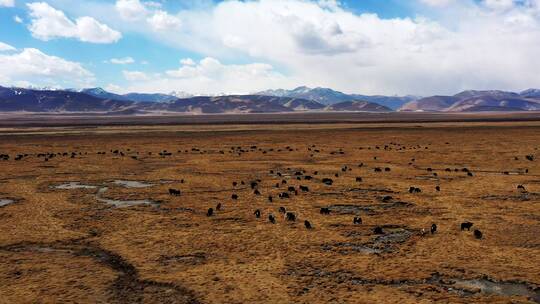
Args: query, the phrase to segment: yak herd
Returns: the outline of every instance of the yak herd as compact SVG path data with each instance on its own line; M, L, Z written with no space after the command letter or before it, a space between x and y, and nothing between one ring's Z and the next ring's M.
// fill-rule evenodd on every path
M274 151L299 151L289 146L282 149L275 149L271 148L266 150L253 146L249 148L243 148L239 146L230 148L229 152L240 156L244 153L260 150L263 154ZM87 155L89 152L58 152L60 153L47 152L34 155L46 161L58 157L64 157L75 158L78 156ZM286 191L281 192L277 195L279 199L290 199L292 194L297 195L301 192L310 192L309 186L299 185L300 187L288 186ZM133 160L139 160L138 156L140 152L134 152L129 149L125 151L117 150L109 150L113 156L118 157L130 156ZM298 180L312 181L314 177L318 175L318 171L313 171L313 176L306 174L306 171L302 170L294 172L293 176ZM297 216L294 212L286 210L285 207L279 207L278 212L283 214L285 220L293 222L297 220ZM282 180L276 183L274 187L279 188L287 183L283 173L271 169L269 173L278 177ZM249 182L249 185L252 190L254 195L262 195L258 185L263 181L259 179ZM395 143L391 143L383 148L377 146L373 148L377 150L381 149L388 150L394 149L399 150L405 149L405 147ZM215 213L222 210L222 204L219 202L215 208L209 208L206 214L209 218L217 214ZM456 172L461 171L472 177L473 173L468 168L456 169L445 168L446 172ZM208 152L193 147L191 150L178 151L178 153L198 153L203 154ZM332 186L334 182L333 178L325 177L320 179L321 183L327 186ZM182 196L182 190L170 188L167 193L172 196ZM321 153L322 152L313 145L307 148L312 158L315 153ZM12 160L20 161L33 155L28 154L17 154ZM463 222L460 229L470 231L473 225L471 222ZM375 173L392 171L389 167L376 167L373 169ZM321 215L330 215L332 211L327 207L323 207L319 209ZM269 222L274 225L277 221L276 215L270 213L267 217ZM166 150L158 152L159 157L169 157L174 154ZM414 194L423 192L420 188L412 186L408 190L409 193ZM362 217L355 216L352 220L353 225L362 225ZM480 230L476 229L472 232L477 239L481 239L484 236ZM0 154L0 161L9 161L12 157L8 154ZM315 228L310 221L305 218L304 223L305 228L310 229ZM384 234L382 227L378 226L373 229L373 234ZM346 165L341 167L341 172L347 172L352 171L352 167ZM253 212L254 216L259 220L262 216L262 212L258 209ZM430 229L431 235L437 232L437 225L433 223ZM337 151L331 151L330 154L346 154L342 148ZM535 161L534 155L526 155L524 158L530 161ZM232 200L239 200L238 194L232 192L231 197ZM432 168L425 169L436 177L437 175ZM363 181L362 177L356 177L355 181L359 183ZM267 202L273 202L274 198L269 194ZM107 152L99 151L97 155L106 155ZM525 187L520 184L517 188L525 191ZM410 166L417 160L412 158L409 163ZM435 191L441 191L440 185L435 187ZM233 187L237 187L239 183L234 180ZM357 165L360 169L365 164L361 163ZM334 177L339 178L341 174L335 173ZM225 154L225 150L220 150L219 154ZM245 181L240 181L241 185L245 185ZM152 155L152 152L147 152L147 155ZM418 146L413 149L422 149ZM425 233L425 229L422 229L422 233ZM384 197L383 202L388 198Z
M310 187L303 185L298 185L298 189L294 186L288 186L286 190L277 194L279 199L289 199L293 195L297 195L301 192L310 192ZM287 175L296 180L312 181L320 172L315 171L310 175L306 174L306 171L302 170ZM297 220L297 215L293 212L282 206L277 209L283 216L284 220L293 222ZM286 175L273 169L268 172L282 180L274 184L276 189L288 183L286 179L282 177ZM262 180L258 179L248 183L252 190L254 195L262 195L258 187ZM450 172L461 172L465 173L470 177L475 176L468 168L454 169L447 168L443 171ZM209 217L216 215L215 211L220 211L222 206L220 202L215 208L209 208L206 215ZM332 186L335 179L327 177L323 177L319 179L321 183L327 186ZM461 224L461 231L465 230L470 231L474 223L466 221ZM321 215L330 215L333 211L327 207L321 207L319 211ZM238 147L230 149L239 155L251 150ZM407 190L411 194L417 194L423 191L418 187L412 186ZM386 167L384 168L376 167L372 170L377 173L382 172L390 172L392 168ZM360 225L363 223L362 218L358 216L354 216L351 222L355 225ZM269 213L267 218L269 223L274 224L278 221L274 214ZM474 238L483 239L483 234L478 228L473 231ZM381 226L376 226L373 230L373 234L386 234ZM433 223L429 229L429 233L434 234L438 231L437 223ZM304 219L304 225L306 229L314 229L314 227L308 219ZM262 218L262 213L260 209L256 209L252 214L258 219ZM341 172L345 173L353 170L346 165L341 168ZM243 181L233 181L233 187L247 184ZM313 146L307 149L313 153L320 153L321 149L315 149ZM428 168L425 170L434 176L438 176L433 168ZM388 202L393 198L390 196L386 196L382 198L382 202ZM234 193L230 195L232 200L239 200L238 194ZM346 154L341 148L339 151L332 151L331 154ZM526 160L534 161L534 155L526 155ZM174 189L170 189L169 193L173 195L181 191ZM359 183L363 182L363 177L355 177L355 181ZM269 203L275 202L273 196L269 194L268 199ZM441 187L437 184L434 191L441 192ZM284 151L295 151L293 148L287 147ZM409 163L410 166L417 160L412 158ZM525 190L524 185L519 185L518 189ZM341 174L335 173L334 178L339 178ZM426 229L422 229L421 235L426 234ZM391 149L389 146L384 146L385 151ZM363 167L365 163L360 163L358 167ZM250 149L256 149L256 145ZM377 146L376 149L381 149Z

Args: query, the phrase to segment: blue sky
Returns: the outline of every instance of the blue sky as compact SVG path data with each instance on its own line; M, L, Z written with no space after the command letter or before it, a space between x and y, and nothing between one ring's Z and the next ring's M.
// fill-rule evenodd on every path
M519 90L540 86L540 60L536 59L540 51L540 0L347 0L249 0L244 1L176 0L95 0L81 1L59 0L26 1L20 0L0 0L0 85L79 88L99 86L115 92L161 92L182 91L194 94L247 93L273 88L291 88L302 85L329 87L351 93L376 94L434 94L452 93L466 89L496 89Z

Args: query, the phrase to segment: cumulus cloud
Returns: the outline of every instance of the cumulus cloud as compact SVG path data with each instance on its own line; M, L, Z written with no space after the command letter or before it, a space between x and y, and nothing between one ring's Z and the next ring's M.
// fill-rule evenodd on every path
M123 74L126 80L131 81L144 81L149 80L149 78L144 72L136 71L123 71Z
M126 57L122 58L113 58L109 60L110 63L115 64L123 65L130 64L134 63L136 61L131 57Z
M499 89L516 90L540 86L540 61L536 59L540 51L540 0L412 0L411 8L419 10L410 17L387 18L374 14L353 12L336 0L299 0L205 1L205 6L185 6L178 12L167 11L160 4L134 0L117 0L114 5L95 2L104 11L113 11L107 20L118 27L143 35L157 43L170 46L208 58L199 62L182 61L178 69L161 72L159 76L147 75L147 81L131 81L131 86L149 91L184 90L199 92L247 92L267 88L285 87L290 88L300 85L332 87L346 92L372 94L449 94L465 89ZM224 63L240 62L248 64L228 64ZM255 77L247 71L256 71Z
M189 58L185 58L180 60L180 63L185 66L192 66L196 65L195 61L193 59Z
M94 75L83 67L80 63L69 61L59 57L48 55L37 49L31 48L26 48L19 52L12 54L0 54L0 75L4 76L3 82L10 84L15 84L27 83L42 86L54 86L61 85L65 87L75 87L86 86L94 81Z
M30 11L31 22L28 28L35 38L46 41L56 38L74 38L84 42L99 43L112 43L117 41L122 37L121 33L110 28L106 25L99 22L95 19L89 16L85 16L78 18L74 21L70 20L63 12L52 7L48 4L44 2L35 2L26 4Z
M140 20L145 18L148 13L147 8L138 0L118 0L115 5L116 9L119 13L122 18L126 20Z
M16 48L8 44L1 42L0 43L0 51L15 51L16 49Z
M0 0L0 7L14 7L15 5L15 0Z
M141 2L140 0L116 0L115 7L121 18L126 21L133 22L145 22L153 31L171 31L178 30L182 23L180 17L169 14L167 11L161 9L162 5L161 3L152 1Z
M530 86L540 86L540 61L534 59L540 51L540 12L537 1L524 1L488 0L482 1L418 0L435 6L433 17L385 18L369 13L357 14L340 5L338 1L271 0L243 1L232 0L217 3L211 9L182 11L179 16L182 20L182 29L170 35L159 36L160 41L177 47L217 58L249 58L253 61L270 63L283 68L289 81L288 88L298 85L326 86L349 92L360 92L370 94L415 94L454 93L459 90L473 88L481 89L494 88L517 90ZM194 69L182 68L172 74L182 75L193 73ZM451 9L442 8L445 5L451 5Z
M168 70L160 74L149 76L140 72L130 72L124 71L124 77L132 82L127 90L134 91L153 91L168 92L176 90L186 91L192 93L198 93L203 92L212 94L227 93L236 94L247 93L265 89L269 87L277 87L287 85L288 79L274 69L271 65L262 63L254 63L241 65L237 64L225 64L212 57L208 57L196 62L190 59L185 59L181 60L182 64L178 69L172 70Z
M147 19L147 21L155 31L172 30L179 29L181 25L181 21L178 17L171 15L164 11L158 9L152 16Z
M439 7L443 7L455 2L455 0L420 0L421 2L430 6Z

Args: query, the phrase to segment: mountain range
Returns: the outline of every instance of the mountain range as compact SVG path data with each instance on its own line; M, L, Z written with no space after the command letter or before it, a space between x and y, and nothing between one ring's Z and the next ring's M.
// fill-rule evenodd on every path
M484 91L471 90L462 92L452 96L434 96L422 98L414 101L409 102L400 107L398 111L445 112L470 112L493 111L540 111L540 90L536 89L531 89L518 93L494 90Z
M389 108L373 103L362 101L354 101L340 102L327 106L315 101L301 98L259 95L198 96L186 98L178 98L172 95L160 94L143 94L133 93L122 95L111 93L99 88L85 89L80 91L70 90L53 90L49 89L41 90L33 89L0 87L0 112L72 113L77 112L113 113L127 115L132 114L171 113L211 114L224 113L269 113L303 111L352 111L375 112L391 112Z
M315 101L325 105L331 105L342 102L357 101L365 101L378 104L393 109L397 109L405 103L418 99L420 97L414 96L385 96L375 95L375 96L355 94L347 94L327 88L323 88L319 87L315 88L310 88L305 86L301 86L292 90L285 90L281 89L273 90L268 90L255 93L257 95L277 96L284 97L290 97L306 99Z
M216 113L268 113L310 111L323 112L327 111L370 112L390 112L394 110L406 112L468 112L491 111L540 111L540 89L530 89L519 93L500 91L481 91L469 90L450 96L417 97L413 96L374 96L354 94L347 94L327 88L315 88L301 87L291 90L269 90L246 95L200 96L193 96L183 92L175 92L168 94L156 94L141 93L117 94L98 88L75 90L8 88L0 86L0 112L16 112L59 113L88 112L129 115L136 114L169 113L188 113L193 114Z

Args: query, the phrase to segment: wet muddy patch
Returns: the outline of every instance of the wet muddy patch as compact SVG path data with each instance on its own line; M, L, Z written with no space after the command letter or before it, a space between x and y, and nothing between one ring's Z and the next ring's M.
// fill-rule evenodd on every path
M343 215L352 215L369 214L373 214L375 213L373 208L371 207L358 205L338 204L334 204L336 205L331 205L327 207L331 212L332 213Z
M379 254L390 253L399 251L401 245L408 241L415 233L413 231L397 226L382 226L384 234L380 235L373 235L372 228L368 230L364 229L357 231L348 231L341 234L344 236L353 240L349 242L327 243L322 245L321 248L324 251L334 251L341 254L350 254L354 253L371 254Z
M103 266L113 270L118 273L117 277L110 285L108 289L108 303L143 303L145 299L151 298L161 303L200 303L194 292L182 286L167 282L160 282L140 278L138 269L121 256L113 252L103 249L96 245L89 243L85 243L79 240L75 240L67 242L59 242L47 244L22 244L0 247L0 251L6 251L15 253L22 252L47 253L50 254L63 254L75 257L86 257L91 258Z
M51 186L51 188L56 189L65 190L84 189L95 189L98 187L97 186L85 184L83 184L80 182L66 182L68 183L64 183L56 185Z
M402 278L397 279L387 278L364 278L353 273L347 270L338 270L330 271L312 266L306 266L298 265L295 267L290 267L283 275L295 277L295 278L314 283L314 286L329 281L341 284L346 284L372 286L379 285L402 289L407 289L413 291L422 289L424 287L431 286L437 288L438 292L444 292L453 293L463 298L480 295L488 296L493 295L505 297L524 297L536 303L540 303L540 287L526 282L498 281L492 280L484 276L476 279L450 278L444 277L437 273L431 275L430 277L422 279Z
M112 183L119 186L127 188L145 188L154 186L154 184L139 181L127 180L114 180Z
M490 295L507 296L505 297L520 296L525 297L532 300L537 303L540 303L540 287L534 287L530 284L521 282L498 282L485 277L474 279L466 279L456 278L446 279L435 273L428 281L429 283L438 285L443 287L448 291L460 294L462 296L468 296L481 293L482 294Z
M145 205L156 207L160 205L160 203L149 199L137 200L124 200L104 198L102 195L108 190L107 186L99 189L96 195L96 200L113 206L119 208L136 206Z
M0 198L0 208L14 203L17 201L13 199L4 198Z

